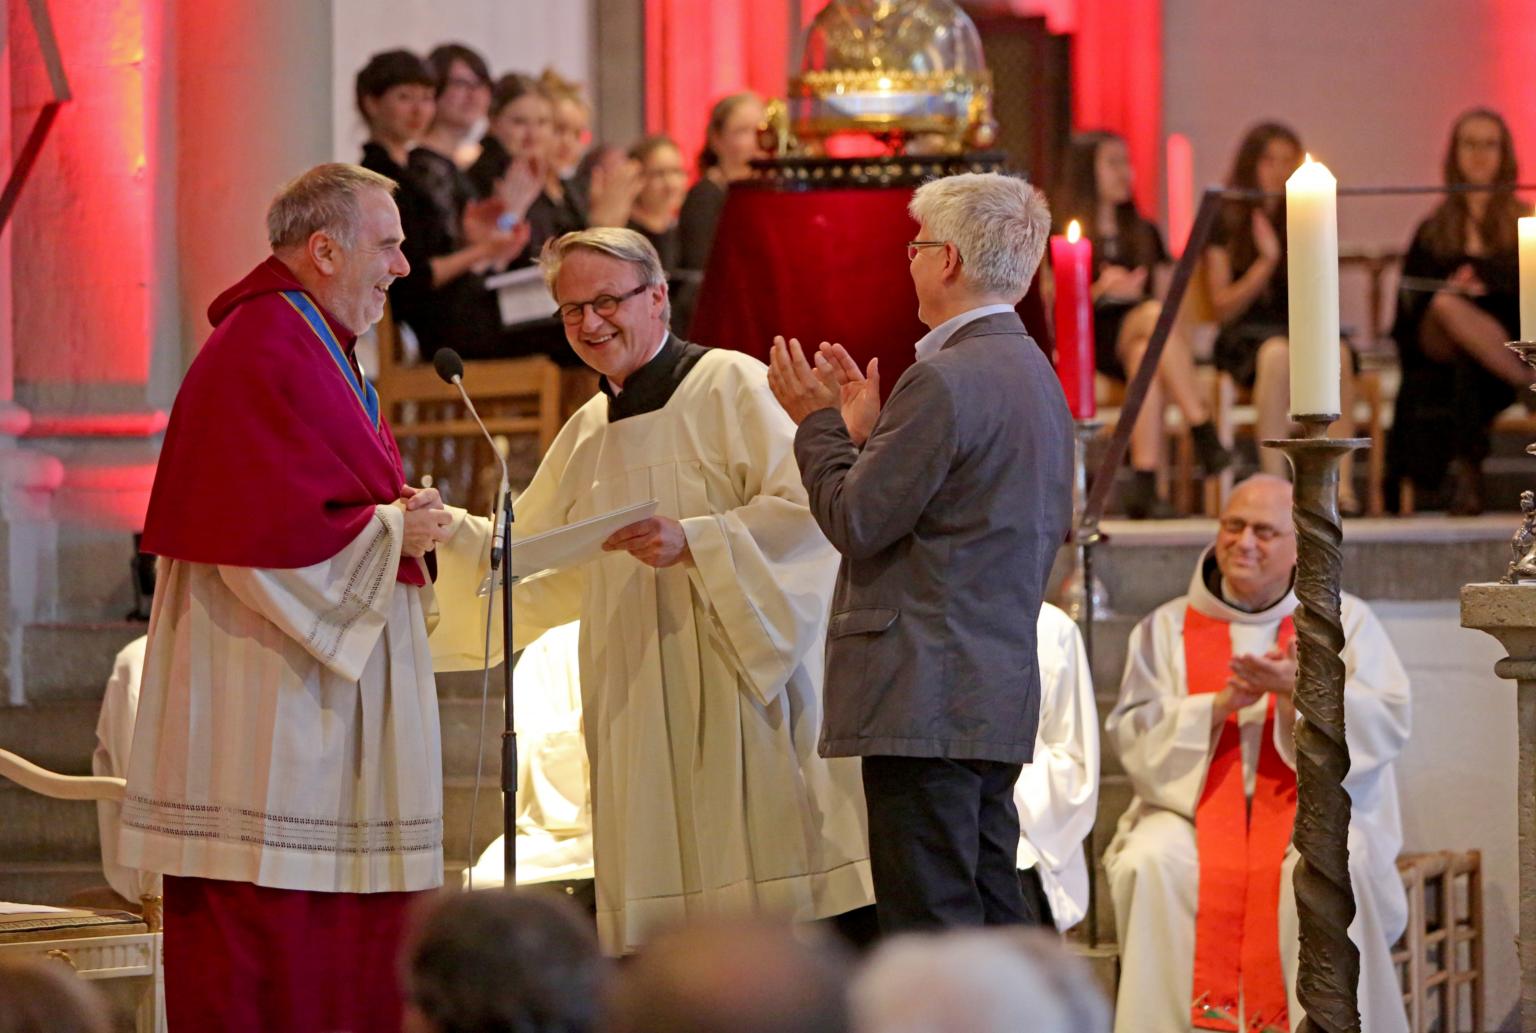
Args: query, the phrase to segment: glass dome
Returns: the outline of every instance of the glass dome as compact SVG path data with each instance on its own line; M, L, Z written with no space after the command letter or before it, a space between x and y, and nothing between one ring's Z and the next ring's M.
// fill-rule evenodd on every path
M992 143L991 78L985 66L979 35L970 17L951 0L831 0L807 29L801 74L790 83L790 118L794 133L804 145L845 131L909 137L939 133L950 151Z

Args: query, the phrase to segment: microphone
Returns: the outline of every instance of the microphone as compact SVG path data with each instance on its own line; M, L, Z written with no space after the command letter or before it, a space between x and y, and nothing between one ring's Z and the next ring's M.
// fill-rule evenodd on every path
M479 416L472 401L463 384L464 363L460 355L452 348L440 348L433 354L432 364L437 374L444 381L456 387L465 405L490 445L500 467L501 480L496 509L496 519L490 561L490 567L493 572L499 569L502 558L503 544L509 513L508 495L510 482L507 464L492 436Z

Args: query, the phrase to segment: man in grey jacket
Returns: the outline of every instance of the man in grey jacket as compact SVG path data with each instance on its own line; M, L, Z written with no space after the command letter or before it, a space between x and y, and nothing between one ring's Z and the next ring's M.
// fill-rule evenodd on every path
M1071 420L1052 368L1014 312L1037 268L1047 240L1050 214L1040 193L1021 180L996 174L969 174L935 180L917 190L908 209L921 228L907 251L921 319L932 330L916 344L917 357L881 409L877 363L863 373L839 345L824 344L809 361L797 341L775 340L768 379L776 396L798 426L795 450L816 520L843 557L828 632L822 755L861 756L877 907L882 931L1022 921L1025 911L1014 865L1021 828L1011 793L1024 763L1032 759L1040 702L1035 625L1050 565L1069 528L1071 505Z

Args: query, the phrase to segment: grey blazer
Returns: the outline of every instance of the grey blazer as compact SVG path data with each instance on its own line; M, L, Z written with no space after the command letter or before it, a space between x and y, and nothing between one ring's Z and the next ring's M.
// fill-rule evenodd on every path
M794 445L813 513L823 531L843 556L832 606L826 652L825 715L819 752L825 756L885 755L1021 762L1031 761L1039 716L1036 622L1052 560L1070 529L1072 490L1072 422L1053 369L1015 313L998 313L964 324L933 356L910 367L899 379L862 450L856 449L837 410L821 410L803 420Z

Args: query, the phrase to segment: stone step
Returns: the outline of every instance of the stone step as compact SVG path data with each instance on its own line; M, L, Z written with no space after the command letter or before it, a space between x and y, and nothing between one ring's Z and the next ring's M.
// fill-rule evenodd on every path
M1342 587L1347 591L1368 600L1433 600L1457 598L1462 584L1481 575L1490 581L1499 575L1508 562L1508 540L1515 526L1507 515L1492 514L1474 518L1453 518L1431 515L1412 518L1351 519L1344 522ZM1093 569L1108 593L1110 609L1122 618L1135 619L1185 591L1201 551L1215 540L1215 521L1199 519L1159 521L1106 520L1102 525L1108 540L1096 550ZM1066 548L1058 558L1053 586L1073 561ZM1108 636L1123 643L1123 634Z
M1097 821L1089 838L1090 854L1093 861L1090 872L1097 904L1097 930L1100 943L1114 943L1116 938L1113 910L1108 884L1102 865L1102 855L1112 839L1119 819L1129 805L1134 794L1127 777L1123 775L1107 776L1101 778Z
M483 759L482 776L489 785L497 785L499 779L501 734L504 724L504 709L500 694L494 694L484 709L484 737L480 738L481 722L481 701L477 698L439 696L444 774L449 777L460 776L472 778L476 773L478 740L479 746L478 756Z
M16 707L0 707L0 748L12 751L41 766L63 774L89 774L95 743L95 728L100 707L99 701L69 700Z
M20 862L0 861L0 901L61 906L69 902L78 895L97 892L107 887L99 861L54 861Z
M23 627L23 690L28 702L67 700L100 700L105 683L111 673L114 659L123 646L146 632L147 625L137 622L122 621L87 623L39 623Z
M40 796L6 781L0 781L0 841L0 857L8 862L58 861L81 862L100 861L96 804L92 801L63 801Z

